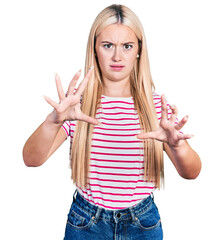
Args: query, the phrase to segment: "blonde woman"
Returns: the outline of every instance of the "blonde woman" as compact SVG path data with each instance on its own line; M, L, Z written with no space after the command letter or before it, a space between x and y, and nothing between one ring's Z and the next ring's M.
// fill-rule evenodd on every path
M150 72L146 43L142 26L137 17L129 8L121 5L111 5L102 11L96 18L91 29L87 46L85 72L85 77L76 90L76 84L80 76L80 71L74 76L65 95L58 74L55 78L58 94L60 101L56 102L47 97L44 98L54 109L27 141L23 151L24 161L27 166L37 167L44 163L69 136L71 140L71 163L72 179L76 185L76 189L68 218L64 239L104 239L163 239L163 232L159 212L154 202L153 195L154 190L161 187L164 175L163 162L163 150L167 153L182 178L192 179L196 178L200 172L201 162L196 152L192 150L186 140L193 136L179 132L187 121L187 116L177 123L177 107L167 105L165 96L156 95Z

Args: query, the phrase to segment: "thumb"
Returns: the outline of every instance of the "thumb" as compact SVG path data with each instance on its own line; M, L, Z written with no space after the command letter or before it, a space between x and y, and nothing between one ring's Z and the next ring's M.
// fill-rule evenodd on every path
M149 132L138 134L136 137L139 139L148 139L148 138L152 139L156 139L157 138L157 134L156 131L151 131L153 132Z
M84 114L83 114L81 118L79 120L87 122L91 124L98 125L102 124L96 119L91 117Z

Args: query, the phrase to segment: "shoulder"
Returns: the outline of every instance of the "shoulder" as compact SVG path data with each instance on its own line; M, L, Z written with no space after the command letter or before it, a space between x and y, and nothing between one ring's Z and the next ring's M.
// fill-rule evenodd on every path
M154 92L153 95L153 100L155 107L156 105L161 106L161 95L158 94Z
M64 130L67 136L67 137L75 135L74 134L74 132L76 124L76 120L72 121L65 121L62 126L62 127Z
M153 93L153 101L155 106L160 107L161 107L161 95L157 94L158 93ZM169 105L168 101L166 101L167 103L168 110L170 107L170 103Z
M161 95L157 94L158 93L153 93L153 100L157 115L159 120L161 119L161 115L162 111L161 106ZM167 101L168 114L168 118L169 118L171 114L171 110L170 105Z

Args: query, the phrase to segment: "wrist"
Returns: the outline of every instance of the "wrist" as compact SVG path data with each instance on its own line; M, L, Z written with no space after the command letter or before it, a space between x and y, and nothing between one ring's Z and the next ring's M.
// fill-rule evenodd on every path
M173 145L170 145L168 142L167 144L171 150L171 151L176 152L183 151L183 150L187 145L185 140L179 140L177 144Z
M58 127L58 128L62 126L64 122L65 121L60 122L59 120L58 122L56 116L55 111L52 111L47 117L45 121L46 124L49 125L56 127Z

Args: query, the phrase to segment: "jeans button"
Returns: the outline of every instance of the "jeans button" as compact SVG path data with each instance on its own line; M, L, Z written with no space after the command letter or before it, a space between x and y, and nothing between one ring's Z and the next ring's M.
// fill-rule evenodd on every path
M121 217L121 213L117 213L117 218L120 218Z

